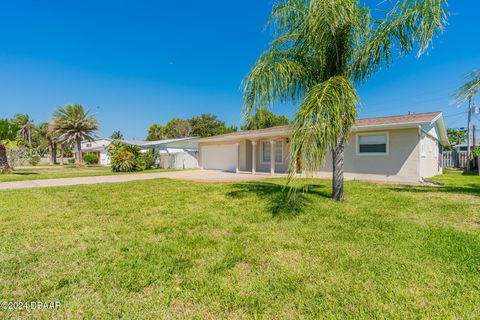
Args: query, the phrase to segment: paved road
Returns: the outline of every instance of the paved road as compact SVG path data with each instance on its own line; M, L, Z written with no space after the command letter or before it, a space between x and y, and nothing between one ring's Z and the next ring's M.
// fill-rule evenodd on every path
M237 174L233 173L211 170L190 170L186 171L162 172L119 175L101 176L84 177L32 180L8 182L0 182L0 190L49 187L60 186L85 185L103 183L113 183L126 182L140 180L147 180L161 178L165 178L187 180L196 181L215 182L241 181L248 180L256 180L270 177L270 175L262 173L255 175L244 173Z

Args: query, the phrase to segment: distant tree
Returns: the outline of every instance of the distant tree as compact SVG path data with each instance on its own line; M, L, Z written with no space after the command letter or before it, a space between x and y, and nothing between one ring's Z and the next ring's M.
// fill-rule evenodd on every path
M18 125L14 122L10 120L6 119L0 119L0 173L4 173L10 171L10 166L8 162L7 152L6 148L10 145L14 144L18 134L19 129L20 129Z
M224 121L219 120L215 115L209 114L201 114L200 116L192 118L189 120L191 132L190 133L191 136L200 137L207 137L237 131L237 128L233 126L229 127L226 126Z
M148 129L147 133L147 137L146 140L149 141L154 141L161 140L165 139L165 127L159 124L152 124Z
M48 147L49 161L52 165L57 163L56 157L57 147L57 138L54 133L52 129L52 125L48 122L44 122L39 124L36 128L35 132L38 137L40 145Z
M190 125L189 121L183 119L177 118L172 118L165 126L165 137L168 138L180 138L189 137L190 135Z
M466 141L467 135L466 131L461 129L454 129L448 128L450 129L447 129L448 138L452 146L446 149L451 150L455 149L453 147Z
M32 143L32 132L34 127L33 122L33 120L26 114L16 114L13 120L13 121L19 128L19 133L20 137L26 141L31 145Z
M273 127L283 125L288 125L289 123L288 118L282 115L277 116L272 112L266 109L257 109L255 114L246 119L245 124L240 128L243 130L254 130Z
M71 143L76 145L78 154L77 155L78 164L83 162L81 147L81 142L84 140L92 141L94 139L93 134L99 127L98 122L90 112L85 110L81 104L71 104L63 107L59 107L57 111L54 114L54 118L52 126L53 130L58 136L59 141L63 143Z
M110 138L112 139L119 140L123 140L124 138L123 134L119 131L114 131L111 136Z

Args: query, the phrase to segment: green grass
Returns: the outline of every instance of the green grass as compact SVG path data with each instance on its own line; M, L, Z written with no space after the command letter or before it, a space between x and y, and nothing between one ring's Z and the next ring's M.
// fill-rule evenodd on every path
M1 191L0 199L0 301L62 301L60 310L26 312L0 310L0 318L74 318L177 319L257 318L280 319L305 318L353 318L364 319L387 318L480 318L480 177L449 173L436 179L445 183L443 187L430 188L346 182L346 203L337 203L329 199L331 182L317 179L300 180L299 184L310 185L310 194L300 194L296 205L288 204L282 192L282 179L242 183L198 183L163 179L114 184Z
M172 169L155 169L139 172L124 173L122 172L112 172L110 167L96 166L84 166L66 165L64 166L53 166L50 168L40 168L16 169L8 174L0 174L0 182L31 180L78 177L95 176L102 176L120 174L151 173L158 172L175 171Z

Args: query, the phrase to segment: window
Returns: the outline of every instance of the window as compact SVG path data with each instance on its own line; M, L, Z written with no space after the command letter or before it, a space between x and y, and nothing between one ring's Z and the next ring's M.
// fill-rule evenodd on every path
M270 164L271 160L271 145L270 141L262 141L261 146L261 162L264 164ZM276 141L274 149L275 153L275 163L278 164L283 164L283 142L281 141Z
M92 147L92 144L91 143L87 143L86 146L88 148Z
M388 155L389 150L389 141L388 143L389 138L388 133L377 133L373 134L357 134L357 155Z

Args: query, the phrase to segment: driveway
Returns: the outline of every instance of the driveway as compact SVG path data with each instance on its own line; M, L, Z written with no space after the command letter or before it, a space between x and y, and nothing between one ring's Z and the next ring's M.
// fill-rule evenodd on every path
M65 178L37 180L31 180L8 182L0 182L0 190L14 189L35 188L62 186L85 185L103 183L115 183L162 178L207 182L223 182L236 181L257 180L272 177L266 173L258 173L255 175L248 173L240 173L238 174L213 170L187 170L185 171L162 172L119 175L85 177Z

